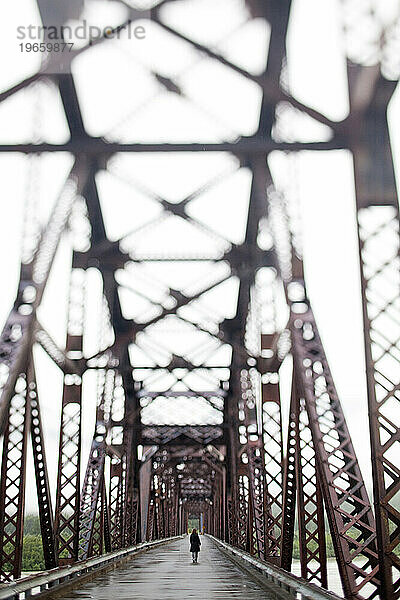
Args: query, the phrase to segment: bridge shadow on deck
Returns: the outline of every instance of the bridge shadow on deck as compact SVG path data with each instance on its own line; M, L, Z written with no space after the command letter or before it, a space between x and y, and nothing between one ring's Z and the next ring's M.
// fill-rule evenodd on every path
M223 554L208 537L201 536L202 545L198 564L192 564L188 537L170 542L133 558L130 562L98 577L76 589L57 596L66 600L89 598L96 600L166 600L195 599L203 600L237 598L252 600L271 599L275 596L262 588Z

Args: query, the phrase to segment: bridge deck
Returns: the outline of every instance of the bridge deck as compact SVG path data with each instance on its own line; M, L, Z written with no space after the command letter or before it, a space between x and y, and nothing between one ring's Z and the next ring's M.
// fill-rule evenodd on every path
M78 589L67 592L59 598L69 599L90 598L96 600L131 600L135 598L142 600L168 600L193 599L205 600L218 599L244 599L251 600L272 599L274 596L259 586L224 555L209 538L201 537L202 545L198 564L192 564L189 549L189 541L187 537L168 543L135 557L129 562L84 584Z

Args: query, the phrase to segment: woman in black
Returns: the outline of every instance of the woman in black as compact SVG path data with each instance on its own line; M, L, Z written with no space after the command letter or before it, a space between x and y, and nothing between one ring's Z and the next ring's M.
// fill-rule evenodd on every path
M200 546L201 544L199 536L197 533L196 529L193 529L191 534L190 537L190 552L192 553L192 557L193 563L197 563L198 554L200 550Z

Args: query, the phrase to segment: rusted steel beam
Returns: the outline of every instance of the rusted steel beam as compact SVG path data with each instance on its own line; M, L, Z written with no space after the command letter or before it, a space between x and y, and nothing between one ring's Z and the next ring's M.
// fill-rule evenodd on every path
M211 142L199 143L126 143L107 142L101 138L93 138L87 137L60 144L44 143L0 144L0 153L40 154L46 152L69 152L75 155L83 153L88 156L99 157L109 157L114 154L119 153L186 152L229 152L237 156L254 155L264 155L276 150L296 152L306 150L333 150L349 148L345 137L337 136L331 140L318 142L276 142L266 138L243 138L235 143L226 142L216 143Z
M31 419L30 412L30 398L28 392L28 384L25 372L18 377L13 395L8 406L7 422L3 440L0 493L0 581L5 582L21 577L22 561L22 548L26 477L26 458L29 428Z
M385 600L400 598L400 513L397 499L400 493L400 454L398 450L400 435L398 370L400 365L399 344L399 332L400 312L398 303L400 284L400 229L399 208L387 119L387 107L396 87L396 82L384 80L378 67L354 67L349 70L350 101L354 112L351 144L354 160L361 285L369 419L378 558L381 583L381 598Z
M276 371L261 374L261 405L262 437L265 454L265 467L269 502L267 526L266 530L267 542L267 556L272 557L278 557L280 553L282 530L283 490L283 476L284 470L282 421L279 380L280 374ZM272 366L277 359L277 350L274 346L276 335L261 335L261 352L269 349L272 355L270 362Z
M58 559L60 564L70 564L78 560L79 546L80 471L81 461L81 426L82 376L65 374L64 379L60 428L56 503L55 516L55 527ZM85 273L80 269L75 268L75 263L73 258L70 284L69 313L67 329L66 351L67 355L73 355L78 358L82 358L83 348L85 292Z
M291 572L292 564L295 523L297 513L301 574L304 579L327 588L327 560L324 518L324 510L322 494L316 462L316 454L305 408L304 399L300 396L296 382L296 374L293 373L286 456L284 478L284 504L280 566Z
M362 598L366 584L372 585L371 598L380 587L377 558L375 523L364 481L357 460L352 442L311 308L307 304L308 300L304 297L298 301L308 307L303 313L294 311L291 328L292 336L294 367L300 394L304 399L316 455L316 459L339 570L345 595L350 598ZM363 558L363 564L361 568L356 558ZM297 282L302 288L303 282Z
M115 369L107 369L98 373L98 393L95 429L89 456L81 495L79 513L80 518L79 527L79 559L84 560L92 555L94 544L97 544L97 551L101 554L104 533L103 527L106 514L105 507L106 501L105 476L106 442L110 427L111 410L114 392L115 378ZM97 536L96 542L93 540Z
M30 431L32 445L39 513L39 517L45 567L47 569L55 568L58 564L54 527L54 523L46 456L45 443L42 420L36 378L33 360L33 356L31 356L27 379L31 414Z

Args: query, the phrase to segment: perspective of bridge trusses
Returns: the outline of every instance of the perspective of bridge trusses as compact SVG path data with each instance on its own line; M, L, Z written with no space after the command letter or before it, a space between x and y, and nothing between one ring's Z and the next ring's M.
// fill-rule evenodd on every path
M400 598L400 415L399 211L386 110L396 88L400 64L399 6L384 18L381 3L358 0L327 2L337 19L348 97L348 115L337 121L297 99L291 91L290 39L295 25L294 13L306 2L283 0L77 0L61 3L38 0L29 5L41 25L89 23L113 29L92 41L78 39L69 52L29 52L30 73L0 93L1 157L17 159L25 188L22 257L18 289L0 340L0 433L3 439L0 493L0 576L3 583L21 577L25 498L36 495L46 569L186 531L189 517L201 517L207 532L289 572L292 568L294 539L299 539L302 578L327 588L326 534L329 530L345 598ZM308 296L303 268L301 220L299 216L298 159L306 150L311 157L343 150L352 153L363 328L373 491L365 485ZM35 376L51 360L47 385L54 385L52 424L58 456L54 489L48 470L47 407L40 409L41 386ZM144 42L129 34L140 25ZM290 390L290 400L281 404L282 390Z

